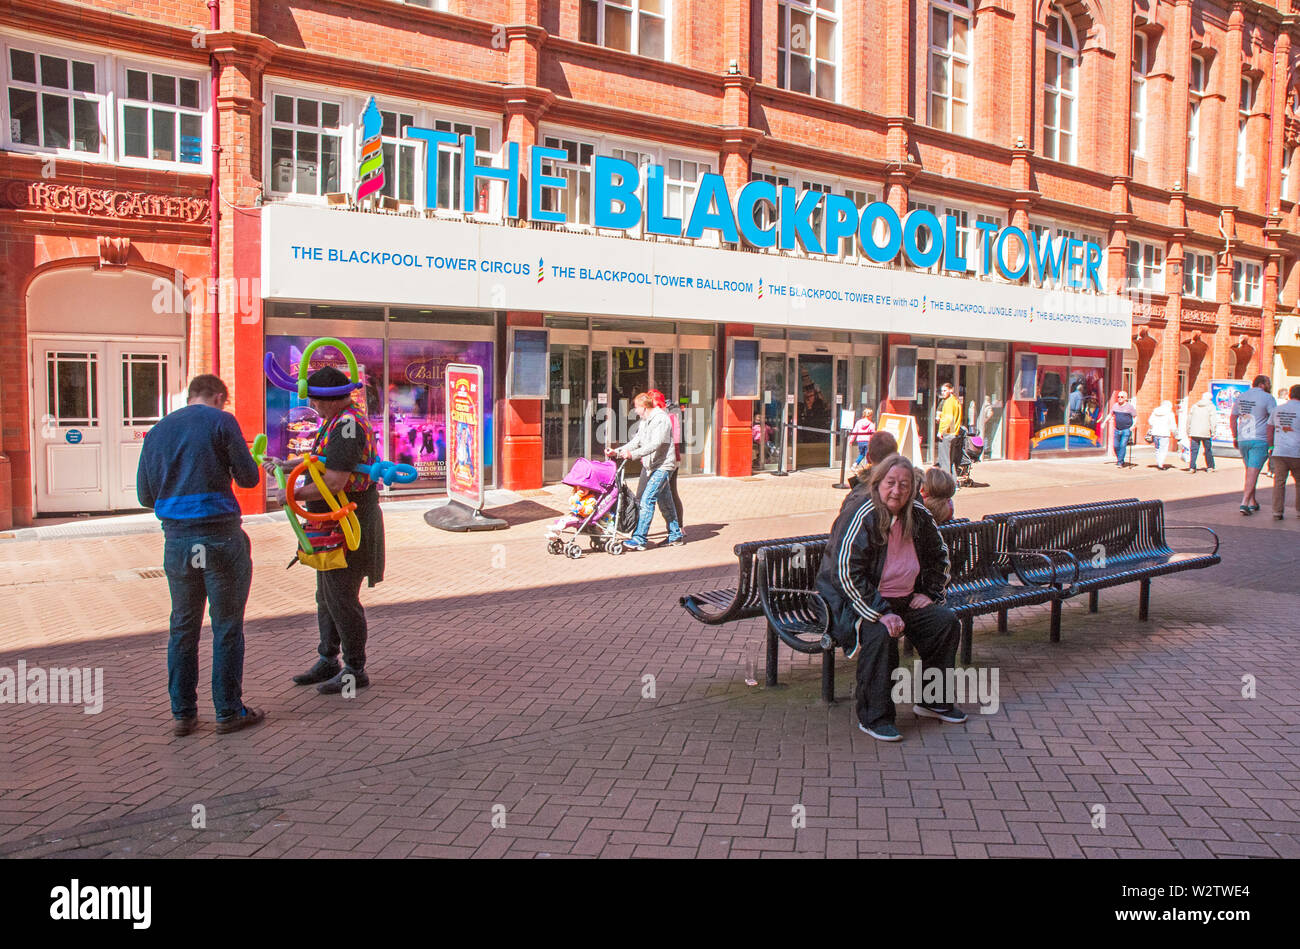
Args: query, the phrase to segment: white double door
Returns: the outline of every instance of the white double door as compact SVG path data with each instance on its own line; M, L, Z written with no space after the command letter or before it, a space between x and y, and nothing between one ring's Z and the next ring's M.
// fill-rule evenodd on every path
M135 488L137 467L145 434L173 407L179 404L183 384L181 340L141 339L137 340L35 337L30 340L36 503L37 513L125 510L139 508Z

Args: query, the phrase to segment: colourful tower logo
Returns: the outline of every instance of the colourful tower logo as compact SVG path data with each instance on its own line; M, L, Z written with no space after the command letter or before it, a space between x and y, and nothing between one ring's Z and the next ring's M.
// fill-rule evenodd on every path
M372 96L362 116L362 136L359 183L356 196L359 201L382 190L385 184L384 163L381 137L382 133L382 116Z

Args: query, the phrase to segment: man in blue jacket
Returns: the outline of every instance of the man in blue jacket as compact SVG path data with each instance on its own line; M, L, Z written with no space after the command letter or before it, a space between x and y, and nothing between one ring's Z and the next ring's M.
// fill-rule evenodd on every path
M242 681L244 650L243 619L252 576L251 545L241 526L240 510L231 487L231 477L242 487L253 488L259 483L259 471L233 415L224 411L229 390L218 376L207 374L196 376L189 385L187 406L165 416L145 437L137 473L137 496L142 506L154 509L164 532L164 561L172 602L168 656L168 682L175 736L189 735L197 726L198 641L206 600L213 627L212 691L219 733L233 732L260 723L265 713L242 704Z

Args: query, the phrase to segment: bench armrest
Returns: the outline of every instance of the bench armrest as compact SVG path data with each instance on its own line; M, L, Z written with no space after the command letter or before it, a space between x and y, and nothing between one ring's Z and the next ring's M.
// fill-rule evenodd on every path
M1080 564L1075 556L1068 551L1055 549L1021 549L1005 552L1016 574L1025 585L1045 585L1064 586L1065 595L1071 595L1079 577ZM1026 577L1015 558L1022 556L1032 557L1047 563L1052 569L1051 579L1041 584ZM1072 566L1072 574L1066 583L1064 575L1059 580L1057 575L1058 561L1064 561L1063 565L1068 572Z
M1176 530L1198 530L1208 532L1214 539L1214 547L1210 554L1217 555L1220 544L1220 539L1215 531L1207 526L1191 525L1165 525L1164 529L1166 533Z

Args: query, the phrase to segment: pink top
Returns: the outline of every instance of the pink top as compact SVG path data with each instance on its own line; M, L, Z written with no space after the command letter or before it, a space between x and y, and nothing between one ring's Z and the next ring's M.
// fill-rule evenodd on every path
M901 518L894 518L889 533L886 555L878 588L880 595L885 598L906 596L912 593L919 570L919 563L912 538L903 536Z
M867 443L876 430L873 421L861 417L855 425L849 442L863 444Z

